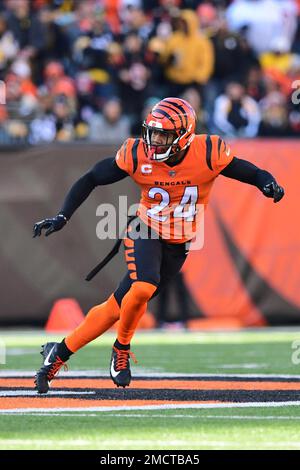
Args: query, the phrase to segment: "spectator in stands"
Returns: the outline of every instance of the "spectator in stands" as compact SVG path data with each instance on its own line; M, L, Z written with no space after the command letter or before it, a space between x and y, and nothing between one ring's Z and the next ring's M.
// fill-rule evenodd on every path
M260 55L260 62L261 66L264 71L276 71L284 74L288 74L292 67L295 60L296 55L291 53L290 50L288 40L284 37L276 37L270 45L270 50Z
M245 79L251 67L259 66L258 60L245 39L240 35L229 30L226 19L220 16L214 23L214 30L212 33L211 40L214 48L215 62L213 73L211 78L206 88L206 109L209 115L212 116L215 101L218 95L222 93L226 85L230 81L235 81L244 82Z
M8 120L7 122L8 115L7 110L5 105L0 105L0 144L3 145L8 145L12 143L11 141L11 137L8 132Z
M38 17L31 9L30 0L18 0L18 1L11 3L11 10L8 14L7 18L9 29L12 32L18 43L23 55L30 57L34 56L36 52L43 48L45 44L45 32Z
M151 68L150 95L155 96L159 95L160 97L158 101L169 94L169 85L164 74L164 68L161 59L163 52L165 48L165 43L168 39L172 32L171 19L168 17L162 19L157 25L156 29L155 34L147 43L146 53L150 68Z
M272 80L278 84L282 93L286 95L286 97L290 97L295 82L300 81L300 56L296 54L292 54L287 48L287 44L281 40L276 42L276 47L274 44L274 52L270 52L262 55L261 60L265 78L268 80Z
M262 99L266 92L266 88L264 75L262 70L259 65L257 66L253 66L249 71L245 79L245 83L246 93L257 102Z
M12 63L9 74L5 77L6 87L6 96L10 118L19 119L25 122L26 119L30 119L38 106L37 93L37 88L34 84L31 77L31 68L28 62L24 58L19 58Z
M300 79L299 12L297 18L294 0L235 0L231 1L189 0L104 0L7 0L0 3L0 79L6 82L7 105L1 119L3 139L24 142L28 137L32 143L47 142L57 139L88 139L91 134L88 126L96 112L94 123L99 119L99 111L108 102L116 114L119 105L109 103L117 97L121 101L122 116L130 120L130 134L139 136L144 110L153 97L158 100L167 95L185 96L198 110L198 132L222 132L236 136L255 136L259 120L259 102L263 115L259 134L272 134L276 128L280 134L295 135L300 132L300 106L291 99L295 90L294 85ZM233 87L235 99L228 90L228 82L240 82L241 87Z
M62 142L68 142L74 140L76 137L75 120L75 111L70 100L64 94L53 97L46 94L44 96L40 94L40 109L39 114L32 122L30 126L30 132L29 141L34 144L41 143L52 142L56 140Z
M149 95L149 91L151 72L145 58L145 53L142 39L135 33L131 33L127 35L123 44L123 62L119 70L118 79L119 77L119 93L124 111L128 114L131 120L131 133L133 134L140 133L141 117L141 113L145 101Z
M276 137L289 136L293 135L293 131L290 125L289 120L287 105L287 100L285 96L278 90L276 91L271 91L259 102L262 114L262 120L260 124L259 133L260 136Z
M56 61L52 60L47 63L44 68L44 82L43 86L47 91L49 93L53 93L53 90L56 85L61 78L65 76L64 68L62 64L58 61Z
M300 55L300 15L299 17L300 11L300 5L299 7L297 21L297 28L294 40L291 48L292 52L297 54Z
M122 22L121 27L121 33L124 37L131 33L136 33L142 40L143 42L147 42L153 30L153 23L148 19L140 5L138 3L134 4L132 1L126 4L123 0L123 8L121 7L120 13L120 17Z
M16 56L19 51L19 47L17 42L12 32L8 29L7 24L5 18L2 14L0 17L0 79L4 78L5 69Z
M114 86L114 82L109 60L109 48L114 40L114 36L101 11L96 11L92 17L86 18L86 23L82 22L78 25L82 28L78 32L78 36L73 44L73 58L78 71L82 70L89 71L91 77L94 82L94 93L103 103L108 99L115 95L116 91Z
M258 134L258 129L261 118L260 111L258 105L250 96L246 95L244 87L240 83L232 82L227 85L225 93L221 95L216 99L213 120L216 128L215 132L222 134L228 137L254 137Z
M38 15L40 21L45 32L46 40L46 44L42 56L43 66L48 59L57 60L62 62L68 74L73 74L73 63L71 60L71 45L68 33L70 27L75 21L76 16L71 7L71 1L69 0L60 4L56 1L54 2L37 0L34 11L40 5L40 9Z
M299 137L300 133L300 110L299 97L300 95L298 91L298 102L294 104L295 103L290 102L290 106L291 108L289 111L289 124L291 128L294 135L295 136Z
M63 142L69 142L75 139L76 135L75 130L75 111L70 101L64 94L54 97L53 112L56 128L56 133L55 140Z
M151 110L160 100L160 98L155 96L151 96L145 101L143 109L141 115L141 125L143 121L144 121Z
M216 7L210 3L205 1L198 6L196 11L199 19L199 23L201 28L202 33L209 37L213 36L216 28L219 21L220 15Z
M39 13L35 13L32 8L32 3L28 0L20 0L11 3L11 10L7 16L7 21L9 29L15 37L20 49L19 56L21 55L25 60L30 60L33 72L34 81L40 80L41 72L41 59L46 46L46 30L39 18Z
M207 128L207 116L205 111L202 106L202 100L200 94L197 89L191 87L186 90L180 97L184 99L190 103L195 111L197 117L196 132L197 134L206 133L207 133L208 129Z
M212 43L214 48L215 62L213 74L213 79L217 80L221 85L229 80L236 80L241 78L240 60L243 59L243 53L241 45L241 38L239 34L230 31L227 26L225 19L220 19L216 25L215 30L211 37Z
M56 125L55 118L52 112L53 98L49 93L43 93L41 89L39 92L39 108L36 116L30 124L29 142L34 145L37 144L49 143L54 141L56 136Z
M162 54L162 61L164 65L165 75L169 82L169 92L170 96L176 96L184 92L187 87L196 86L200 89L207 83L212 74L213 70L214 58L213 49L211 41L199 32L199 24L197 15L191 10L183 10L177 19L176 29L166 41L164 50Z
M90 121L90 125L89 140L104 144L115 144L119 142L122 142L128 138L130 134L130 121L128 117L122 115L122 111L120 101L115 98L106 102L106 103L103 107L102 114L97 114L93 115Z
M288 42L290 48L294 38L297 26L297 8L294 0L237 0L232 2L227 11L227 16L229 27L232 31L245 31L247 40L256 53L259 54L268 51L272 42L277 36L285 38Z
M27 140L28 134L28 129L27 125L23 122L19 120L10 119L7 123L6 128L7 134L9 137L9 143L14 144L25 144Z
M94 93L94 83L92 80L88 71L82 71L77 74L75 78L75 82L77 94L77 121L88 124L94 114L98 110L97 101L96 97Z

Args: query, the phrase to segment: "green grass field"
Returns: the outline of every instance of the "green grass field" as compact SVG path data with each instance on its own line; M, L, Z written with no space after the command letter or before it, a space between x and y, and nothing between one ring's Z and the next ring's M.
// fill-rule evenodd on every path
M2 403L0 395L0 449L178 449L300 449L300 406L296 403L292 406L287 402L279 406L267 402L258 406L253 402L250 406L215 407L199 409L190 408L121 410L101 411L50 411L44 414L37 411L12 414L2 410L6 407ZM269 330L256 331L208 333L169 332L137 333L132 349L137 356L138 364L132 367L133 374L169 373L190 374L242 374L246 377L250 374L288 374L300 377L300 366L292 363L292 343L300 338L300 330ZM33 331L20 333L12 332L1 332L0 337L7 350L6 364L0 364L0 377L9 371L34 371L41 365L40 346L44 341L61 339ZM98 370L107 375L113 335L107 334L73 356L69 362L70 371ZM300 386L295 392L295 401L300 400Z

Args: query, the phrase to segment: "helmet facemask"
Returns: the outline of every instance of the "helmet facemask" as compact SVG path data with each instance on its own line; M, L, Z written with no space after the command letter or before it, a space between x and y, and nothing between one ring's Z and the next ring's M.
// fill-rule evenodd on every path
M142 136L144 144L146 148L146 153L150 159L162 162L167 160L171 157L175 155L182 150L178 144L181 138L186 132L184 129L176 130L167 130L155 127L151 127L144 122L142 128Z

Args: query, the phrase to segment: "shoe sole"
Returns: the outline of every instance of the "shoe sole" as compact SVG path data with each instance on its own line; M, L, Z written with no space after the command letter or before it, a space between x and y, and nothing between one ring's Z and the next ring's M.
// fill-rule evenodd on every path
M125 384L121 384L115 381L115 379L111 376L110 376L113 382L118 388L120 387L125 388L129 386L131 382L131 379L130 382Z
M34 382L35 386L35 390L36 389L38 394L47 394L49 390L50 387L48 381L47 382L47 386L46 384L43 386L42 387L38 385L38 379L36 375Z

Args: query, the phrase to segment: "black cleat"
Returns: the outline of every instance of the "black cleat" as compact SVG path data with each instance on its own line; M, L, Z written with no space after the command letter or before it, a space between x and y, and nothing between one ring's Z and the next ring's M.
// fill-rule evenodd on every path
M51 382L62 366L66 367L65 363L63 362L57 354L58 347L60 343L46 343L42 348L41 354L44 359L43 365L37 373L35 377L35 382L37 393L44 394L48 392Z
M110 371L110 375L113 381L118 387L122 387L124 388L129 385L131 381L130 360L130 355L135 363L137 363L134 354L129 350L124 350L118 349L115 345L112 350L111 363Z

